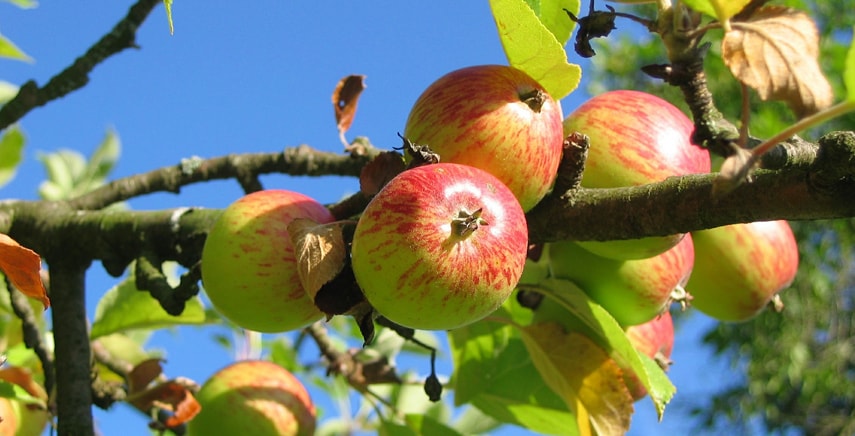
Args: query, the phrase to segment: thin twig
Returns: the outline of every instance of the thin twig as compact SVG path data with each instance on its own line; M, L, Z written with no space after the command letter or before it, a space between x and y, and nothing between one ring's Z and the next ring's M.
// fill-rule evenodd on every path
M51 101L58 99L86 85L89 80L89 74L96 66L112 56L128 48L136 47L135 39L137 30L153 9L162 0L140 0L131 7L127 15L115 25L113 29L87 50L83 56L77 58L73 63L51 79L45 86L39 87L33 79L21 86L17 95L0 109L0 130L4 129L24 116L31 110L44 105Z
M46 345L35 314L26 296L15 289L6 277L6 286L10 296L12 309L16 315L22 322L23 339L26 346L34 351L42 365L44 377L44 387L46 392L50 393L52 392L56 382L54 370L54 359L52 354L48 349Z

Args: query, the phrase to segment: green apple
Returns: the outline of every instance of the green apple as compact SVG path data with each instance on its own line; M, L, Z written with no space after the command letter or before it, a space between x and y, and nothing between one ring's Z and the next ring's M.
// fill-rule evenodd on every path
M297 269L295 253L288 230L289 223L296 218L308 218L320 223L332 222L334 218L326 208L315 200L302 194L290 191L270 189L248 194L228 206L208 234L202 253L202 280L206 293L214 307L226 318L243 328L263 332L280 332L298 329L319 319L323 316L303 289Z
M188 424L188 435L193 436L226 435L279 436L313 435L316 425L316 412L308 392L303 384L292 374L281 366L266 361L248 360L234 363L220 370L207 380L195 396L202 409Z
M495 177L478 168L452 163L439 163L406 170L390 181L371 201L358 221L352 241L352 266L356 280L367 300L379 313L395 323L415 329L452 329L479 320L496 310L509 296L520 279L526 259L528 230L524 213L512 192Z
M799 263L798 248L790 226L786 221L768 221L732 225L694 232L696 258L694 272L686 287L693 297L692 305L708 315L723 321L742 321L752 318L768 304L774 295L786 288L794 279Z
M572 281L594 300L604 308L623 326L642 324L654 318L667 309L675 292L680 292L691 274L694 260L694 252L691 236L687 235L678 244L667 251L651 258L625 261L601 257L592 253L573 242L560 242L549 244L550 268L554 277Z
M668 102L654 95L630 90L616 90L597 95L581 105L566 118L563 123L565 136L578 131L590 138L590 146L581 183L586 188L609 188L642 185L661 181L673 176L710 172L710 157L707 151L692 144L690 139L694 126L682 111ZM681 234L619 241L585 241L578 244L600 256L623 260L647 258L663 252L676 245L682 239Z
M416 144L427 145L440 156L441 161L464 164L480 168L492 174L505 184L516 196L525 211L529 211L550 189L555 179L563 148L562 114L560 104L551 97L538 82L519 69L501 65L482 65L459 69L444 75L429 86L416 101L407 119L404 136Z

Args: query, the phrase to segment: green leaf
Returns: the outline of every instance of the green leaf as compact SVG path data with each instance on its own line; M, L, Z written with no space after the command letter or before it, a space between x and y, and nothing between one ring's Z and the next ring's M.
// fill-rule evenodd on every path
M484 320L449 332L449 341L456 370L452 381L456 405L470 403L486 414L502 422L518 425L540 433L555 434L576 434L575 427L567 424L575 422L575 417L567 408L566 404L545 383L535 368L522 340L519 331L512 326L488 320ZM501 317L507 318L516 323L529 323L531 312L520 307L511 299L490 318Z
M170 35L174 35L174 27L172 13L172 6L173 0L163 0L164 5L166 12L170 31Z
M34 60L15 45L12 41L0 34L0 57L2 57L29 62Z
M853 41L850 42L850 46L846 57L844 71L844 81L847 92L847 100L855 103L855 28L853 28Z
M624 330L606 310L588 298L586 294L573 283L565 280L553 279L548 279L541 282L538 286L539 290L545 293L549 298L553 298L573 316L577 319L582 333L609 352L611 357L622 367L632 369L647 390L661 420L665 406L672 398L676 390L661 368L646 364L627 338Z
M134 274L130 273L126 279L108 291L101 299L97 305L91 331L91 338L96 338L113 333L134 329L150 329L168 327L184 324L195 325L204 324L206 320L204 307L199 297L188 300L182 315L174 316L167 314L156 300L150 296L148 292L137 290Z
M555 100L560 100L577 88L581 77L581 68L577 65L568 63L565 50L554 34L545 26L525 0L489 0L501 42L510 65L524 71L541 84Z
M23 9L27 9L36 7L39 4L34 0L3 0L9 3L11 3Z
M749 0L684 0L684 3L694 10L716 18L721 22L725 22L738 13L751 1Z
M121 145L118 135L114 130L110 129L106 133L104 138L87 162L84 171L79 177L80 181L90 181L92 184L100 186L105 181L117 162L120 155Z
M23 150L25 142L25 138L21 130L17 125L13 125L5 130L0 137L0 187L9 182L15 175L23 156Z
M580 8L580 0L526 0L526 2L544 26L554 35L556 39L562 46L566 44L576 24L563 9L567 9L578 17Z

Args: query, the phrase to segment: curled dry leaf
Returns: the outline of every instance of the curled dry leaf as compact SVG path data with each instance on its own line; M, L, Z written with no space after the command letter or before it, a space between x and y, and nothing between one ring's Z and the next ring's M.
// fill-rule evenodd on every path
M392 151L385 151L378 155L362 168L359 179L360 185L360 191L367 196L373 196L390 180L403 171L406 167L403 158L400 153Z
M814 23L808 15L801 11L780 6L769 6L757 9L746 22L732 22L732 30L726 33L722 42L722 58L736 78L746 85L756 90L762 99L783 100L800 117L811 114L830 106L833 102L833 92L818 63L819 41L818 32Z
M603 435L616 434L625 434L629 428L631 416L634 410L632 397L622 378L622 371L614 360L601 348L585 336L577 333L566 333L558 323L547 322L533 324L523 328L522 339L531 356L532 361L548 386L565 401L570 409L576 414L579 426L580 434L597 434Z
M163 370L161 365L162 359L158 358L152 358L143 361L134 366L128 374L127 379L129 393L133 394L144 389L162 374Z
M300 218L289 223L288 229L296 255L298 273L304 288L313 300L319 289L326 283L333 279L342 269L345 263L346 249L342 231L343 223L337 222L326 224L320 224L310 219Z
M33 251L20 245L13 239L7 235L0 233L0 268L15 288L29 297L37 299L43 304L46 310L50 305L50 301L40 275L41 265L41 260L39 255Z
M190 420L200 411L201 407L190 390L196 386L192 381L180 378L153 384L162 374L162 359L155 358L145 360L136 365L129 373L127 377L128 387L128 395L126 401L146 415L154 407L172 412L172 416L162 423L169 428L178 426Z
M714 196L727 194L744 182L751 182L751 173L757 165L757 160L755 155L749 150L736 146L733 147L735 153L726 158L721 166L720 171L713 182L713 194Z
M339 81L332 95L332 102L334 106L335 117L340 137L346 148L350 146L344 137L345 132L349 129L355 116L359 96L365 88L364 80L366 76L362 75L349 75Z

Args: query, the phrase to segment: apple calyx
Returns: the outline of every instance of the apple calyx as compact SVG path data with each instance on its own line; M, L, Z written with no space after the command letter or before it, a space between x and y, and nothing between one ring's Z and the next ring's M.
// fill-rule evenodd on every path
M542 90L536 88L529 91L522 92L519 94L520 100L532 109L536 113L540 113L543 106L547 100L547 94Z
M488 222L481 217L483 208L480 208L471 213L465 210L459 211L458 216L452 220L452 228L453 234L461 238L465 238L470 235L482 225L488 225Z
M681 311L685 311L691 305L692 295L686 291L683 285L677 285L672 291L670 295L670 302L667 304L675 303L679 304Z

